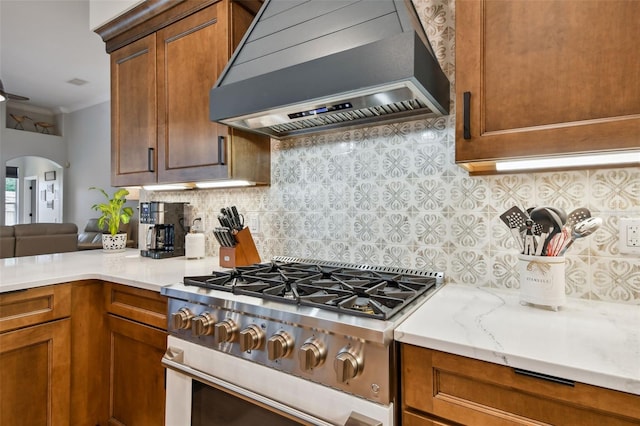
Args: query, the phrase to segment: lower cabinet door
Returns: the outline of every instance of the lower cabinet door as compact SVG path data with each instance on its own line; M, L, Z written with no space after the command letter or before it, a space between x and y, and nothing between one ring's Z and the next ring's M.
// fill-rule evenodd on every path
M161 359L165 352L167 335L164 331L108 314L108 325L110 345L110 379L109 424L133 426L139 425L152 426L164 424L165 399L165 373L161 363Z
M69 426L70 390L70 319L64 319L0 334L0 425L23 426L43 425L58 426Z

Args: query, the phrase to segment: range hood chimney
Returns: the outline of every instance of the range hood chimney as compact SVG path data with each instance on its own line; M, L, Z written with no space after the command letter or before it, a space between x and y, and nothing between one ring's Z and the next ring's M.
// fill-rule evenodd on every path
M279 139L308 133L378 124L385 122L449 114L450 84L437 61L411 0L266 0L223 72L210 93L210 120L252 132L261 133Z

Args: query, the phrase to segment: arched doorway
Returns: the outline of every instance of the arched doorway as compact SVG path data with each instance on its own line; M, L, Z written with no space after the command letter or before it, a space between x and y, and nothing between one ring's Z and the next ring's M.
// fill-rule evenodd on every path
M23 156L6 161L6 167L4 207L4 225L11 225L25 223L47 222L60 223L63 217L63 167L53 161L46 158L34 156Z

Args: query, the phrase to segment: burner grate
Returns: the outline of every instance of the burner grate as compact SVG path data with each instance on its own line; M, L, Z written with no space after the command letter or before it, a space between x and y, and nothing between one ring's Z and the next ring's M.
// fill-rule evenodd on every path
M346 314L387 320L438 283L438 279L442 280L443 274L397 268L374 267L281 257L276 257L271 263L257 264L244 267L239 267L227 272L213 272L212 276L196 277L185 277L184 284L247 295L290 304L296 304L330 310Z

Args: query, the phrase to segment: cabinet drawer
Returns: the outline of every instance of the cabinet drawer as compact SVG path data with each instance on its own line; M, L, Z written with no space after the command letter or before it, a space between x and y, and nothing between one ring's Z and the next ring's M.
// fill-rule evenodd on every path
M521 425L556 424L605 425L637 425L640 418L640 396L573 382L558 383L551 380L518 373L513 368L413 346L402 345L402 358L403 407L418 410L464 424Z
M41 323L70 316L71 308L71 288L69 284L60 284L51 286L28 289L28 290L0 294L0 332L3 332Z
M104 287L105 295L104 299L106 304L105 308L107 312L120 316L145 324L165 330L167 326L166 311L167 313L167 299L157 292L111 283L105 283Z

